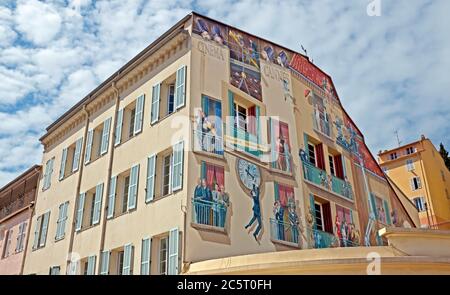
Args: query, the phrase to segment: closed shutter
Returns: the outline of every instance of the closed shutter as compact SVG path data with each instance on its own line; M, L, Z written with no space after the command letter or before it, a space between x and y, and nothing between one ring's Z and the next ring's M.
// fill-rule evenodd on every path
M372 214L374 219L377 220L378 220L378 214L375 201L375 197L372 192L371 194L370 192L370 201L369 199L370 203L371 212Z
M139 163L131 168L130 179L130 184L128 190L128 205L127 203L128 210L132 210L136 207L137 191L138 187L139 169Z
M90 130L88 131L87 140L85 154L85 164L89 163L91 158L91 154L93 139L93 130Z
M178 258L179 252L178 254L179 244L179 232L178 228L176 228L169 231L169 248L168 265L168 269L167 274L170 275L177 275L178 273Z
M103 188L103 183L102 183L96 186L96 194L95 194L93 218L92 224L94 225L99 223L100 219L102 202Z
M108 275L109 273L109 265L110 251L103 251L101 254L101 266L100 275Z
M388 200L383 200L385 213L386 215L386 221L388 225L391 225L391 219L389 205L387 201Z
M124 275L131 275L131 271L133 246L130 244L128 244L124 246L124 257L122 273Z
M156 155L154 154L148 158L147 169L147 174L146 195L146 202L149 202L153 200L154 196L155 173L156 159Z
M39 241L39 247L44 247L46 242L46 238L48 229L49 218L50 216L50 212L48 212L43 215L42 228Z
M72 167L72 172L74 172L78 170L82 146L83 141L83 137L82 137L76 141L76 143L73 160Z
M183 174L183 166L184 146L184 142L182 141L173 146L173 159L172 164L173 162L172 177L172 191L174 191L178 190L182 188Z
M61 238L62 234L61 235L62 229L61 230L63 216L64 210L64 203L62 204L60 204L59 209L57 224L56 234L55 239L57 240Z
M117 119L115 133L115 140L114 145L116 146L120 144L121 142L122 133L123 119L123 109L118 110Z
M39 245L39 235L41 227L42 220L42 216L38 216L40 217L37 217L35 226L34 235L34 239L32 249L37 249Z
M186 89L186 66L182 66L182 67L178 69L176 74L175 95L176 102L175 103L175 108L177 109L185 105L185 99L186 93L185 95Z
M159 111L160 97L160 93L161 83L154 85L152 89L152 95L151 114L151 124L152 124L156 123L159 119Z
M75 230L77 231L81 230L83 221L84 205L86 193L81 193L79 197L77 211L76 221L76 225Z
M64 148L62 154L61 162L60 167L59 176L59 180L62 180L64 178L67 156L68 149L66 148Z
M115 206L116 188L117 180L117 176L115 176L111 178L111 179L108 197L108 207L107 218L111 218L114 216Z
M96 257L97 256L93 255L88 257L87 271L86 274L89 275L95 275L95 271Z
M44 190L49 188L51 185L51 178L53 170L53 168L54 158L51 158L51 159L47 161L46 166L46 170L44 174L44 181L43 188Z
M141 275L150 275L150 267L151 247L151 238L147 238L142 240L141 259Z
M312 217L312 226L314 230L317 230L316 216L315 207L315 202L314 195L310 194L310 210Z
M110 133L111 123L111 118L108 118L108 119L104 121L103 128L101 144L101 149L100 154L102 155L108 152Z
M143 111L144 105L145 95L142 95L138 97L136 104L136 111L134 120L134 129L133 134L135 135L142 131L143 119Z

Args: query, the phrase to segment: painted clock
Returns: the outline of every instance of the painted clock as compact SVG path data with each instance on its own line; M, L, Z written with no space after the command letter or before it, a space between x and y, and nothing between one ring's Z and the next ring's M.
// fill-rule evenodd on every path
M237 166L237 171L239 175L240 180L245 187L250 190L253 188L253 184L255 184L259 187L261 183L261 174L260 170L258 166L250 162L243 159L238 159Z

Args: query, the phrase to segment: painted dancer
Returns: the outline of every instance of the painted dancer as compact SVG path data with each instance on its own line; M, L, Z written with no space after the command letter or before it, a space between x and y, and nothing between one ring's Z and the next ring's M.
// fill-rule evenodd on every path
M260 192L259 187L256 186L256 184L253 184L253 187L250 193L251 196L253 200L253 205L252 209L253 213L253 217L245 227L245 229L249 228L256 220L257 224L257 227L253 234L254 237L257 242L258 240L258 235L262 227L261 212L259 196L260 196Z

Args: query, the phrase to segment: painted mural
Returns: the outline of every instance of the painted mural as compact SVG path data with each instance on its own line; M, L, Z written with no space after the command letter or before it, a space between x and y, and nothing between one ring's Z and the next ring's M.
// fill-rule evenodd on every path
M194 151L200 151L223 155L223 144L222 121L222 105L220 101L204 95L202 97L202 108L198 108L195 112L194 144Z

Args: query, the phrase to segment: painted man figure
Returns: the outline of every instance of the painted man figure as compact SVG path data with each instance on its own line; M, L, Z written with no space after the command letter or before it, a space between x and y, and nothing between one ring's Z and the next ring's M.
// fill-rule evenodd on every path
M245 229L249 228L256 220L258 224L256 229L253 234L254 237L257 242L258 240L258 235L262 227L261 213L260 202L259 198L260 194L259 187L256 186L256 184L253 184L253 187L250 193L253 200L253 205L252 209L253 213L253 217L245 227Z

